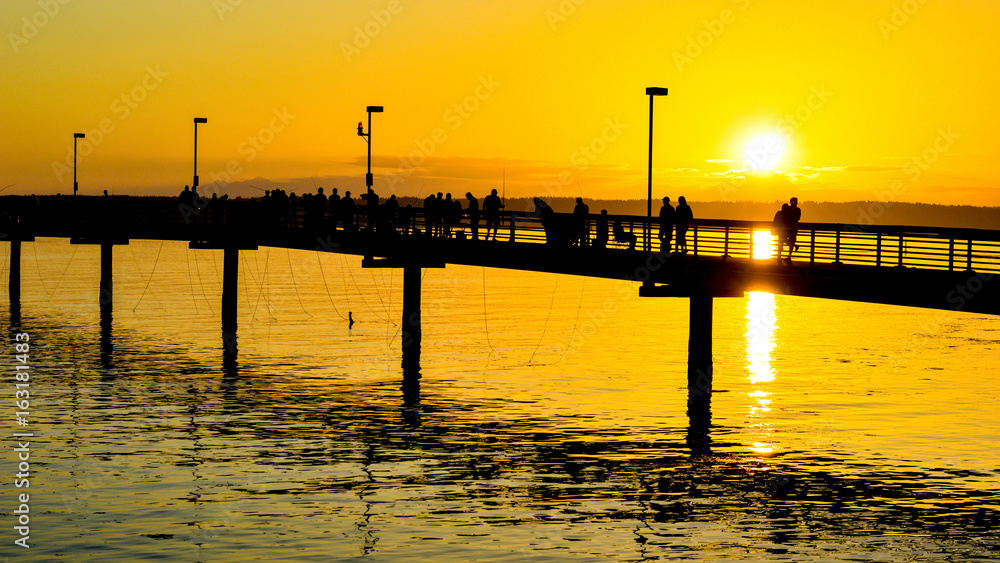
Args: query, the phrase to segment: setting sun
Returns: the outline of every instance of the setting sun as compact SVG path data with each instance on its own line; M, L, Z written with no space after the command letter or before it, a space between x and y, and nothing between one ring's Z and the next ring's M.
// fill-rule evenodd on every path
M744 155L747 167L754 170L763 170L772 169L779 164L786 151L786 145L785 140L780 134L770 133L756 136L750 140L745 149Z

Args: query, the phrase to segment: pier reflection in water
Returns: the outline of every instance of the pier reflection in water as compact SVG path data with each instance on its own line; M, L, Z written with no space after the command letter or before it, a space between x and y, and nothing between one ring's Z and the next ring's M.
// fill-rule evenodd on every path
M266 270L266 253L240 253L251 304L240 311L239 358L228 355L219 334L212 256L191 252L191 264L209 276L189 275L182 246L164 245L161 269L149 274L158 245L130 244L141 270L116 272L114 329L106 330L88 290L96 285L86 248L71 260L69 246L41 240L38 270L53 280L70 265L82 274L62 282L65 293L24 292L20 326L32 334L39 397L37 419L46 464L38 498L41 559L86 552L102 560L347 560L367 556L380 560L632 560L680 557L706 561L733 558L849 561L913 553L914 557L989 558L998 553L998 459L995 450L998 367L992 363L998 338L992 319L955 313L913 355L913 338L936 313L753 294L746 299L716 299L716 373L712 400L694 404L687 395L685 364L687 302L640 298L610 282L559 279L508 272L485 272L477 269L451 267L425 274L423 357L418 373L402 371L397 332L401 275L363 270L333 256L326 265L327 288L312 256L289 260L301 300ZM884 337L875 342L857 333L857 318ZM331 307L331 301L359 320L351 329ZM968 369L980 375L977 390L966 385ZM886 413L906 423L884 424Z

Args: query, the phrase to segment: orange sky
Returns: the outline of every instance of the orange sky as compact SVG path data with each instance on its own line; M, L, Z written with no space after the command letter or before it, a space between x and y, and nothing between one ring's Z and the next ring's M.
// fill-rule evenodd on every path
M506 168L507 195L645 198L648 137L648 86L668 87L670 94L655 101L654 193L698 200L773 200L793 194L804 200L886 199L957 204L1000 205L1000 174L994 154L1000 140L1000 48L1000 3L986 0L805 2L788 0L615 1L577 0L475 2L212 0L130 1L4 0L4 27L0 188L13 184L4 194L72 192L72 133L86 132L79 156L80 193L173 194L192 180L193 116L208 118L199 128L199 176L210 192L250 193L249 185L325 186L358 191L364 186L366 146L355 130L367 104L386 106L373 120L375 190L384 195L498 188Z

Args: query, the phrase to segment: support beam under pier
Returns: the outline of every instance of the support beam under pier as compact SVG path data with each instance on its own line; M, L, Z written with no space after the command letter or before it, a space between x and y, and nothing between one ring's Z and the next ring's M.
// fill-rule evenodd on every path
M404 277L401 337L402 347L402 364L404 373L419 370L421 339L422 335L421 328L421 284L422 268L418 265L408 265L403 267Z
M712 329L713 297L705 294L690 296L690 310L688 356L688 389L691 397L710 394L712 389Z
M20 285L21 253L21 240L17 239L10 239L10 257L9 261L10 265L9 278L9 297L12 310L20 304Z
M113 243L107 242L101 243L101 271L99 301L100 307L102 313L111 313L113 302Z
M231 334L234 340L237 329L238 291L239 253L239 248L227 247L224 250L224 263L222 305L222 323L225 340L225 333Z

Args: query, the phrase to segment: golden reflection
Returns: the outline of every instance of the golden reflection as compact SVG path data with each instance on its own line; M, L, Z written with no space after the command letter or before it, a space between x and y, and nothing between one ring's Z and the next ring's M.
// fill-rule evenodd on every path
M775 312L775 295L764 292L749 292L747 303L747 330L745 334L747 354L747 369L750 386L747 419L747 429L750 433L748 449L759 454L769 454L774 452L774 447L769 441L772 426L767 422L767 414L771 409L771 393L767 388L767 384L775 380L775 373L771 363L775 346L775 331L777 324Z
M768 230L754 230L752 234L753 238L753 259L769 259L776 257L776 250L775 245L776 237Z

